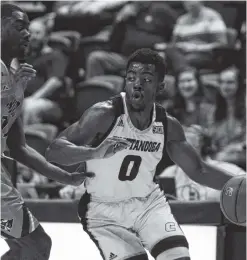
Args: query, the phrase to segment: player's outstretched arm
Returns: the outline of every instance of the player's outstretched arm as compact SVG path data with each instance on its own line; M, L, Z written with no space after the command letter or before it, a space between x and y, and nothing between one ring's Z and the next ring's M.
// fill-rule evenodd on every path
M233 177L233 175L216 167L210 165L203 161L200 157L196 151L186 140L184 132L182 127L178 121L174 118L168 116L168 126L167 147L167 151L171 159L194 181L200 184L210 187L214 189L221 190L226 182Z
M46 159L40 154L38 152L27 145L23 129L22 123L20 118L15 121L15 122L12 126L8 134L7 144L10 151L10 155L16 160L38 172L50 179L52 179L65 184L69 184L78 186L83 182L88 175L91 176L91 173L81 173L77 172L73 173L69 173L57 167L46 161Z
M116 152L125 148L130 143L126 140L121 140L114 138L108 138L96 147L92 145L102 139L114 123L115 115L111 100L96 104L88 109L82 116L79 121L75 123L62 132L58 138L54 140L47 150L46 157L48 161L62 165L71 165L86 161L93 159L105 158L106 157L111 156Z

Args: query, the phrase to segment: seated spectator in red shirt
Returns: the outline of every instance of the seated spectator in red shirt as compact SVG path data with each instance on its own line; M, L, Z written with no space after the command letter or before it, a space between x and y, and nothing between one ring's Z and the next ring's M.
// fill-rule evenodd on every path
M117 74L126 67L127 57L139 48L153 48L156 43L163 42L168 42L171 38L173 27L176 21L177 15L167 4L160 2L132 2L124 6L117 15L110 38L110 51L94 51L89 56L86 65L86 79L88 79L97 76L108 74Z
M187 11L187 13L179 17L173 31L173 37L171 46L168 48L166 53L168 62L170 62L175 72L189 64L190 65L199 69L212 66L213 59L212 50L216 47L220 47L227 44L226 26L220 14L216 11L203 5L202 1L184 1L184 6Z

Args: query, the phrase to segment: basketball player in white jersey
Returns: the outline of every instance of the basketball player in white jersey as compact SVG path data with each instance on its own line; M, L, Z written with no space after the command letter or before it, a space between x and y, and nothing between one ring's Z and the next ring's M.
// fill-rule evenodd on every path
M156 260L190 260L187 241L180 227L171 212L170 207L159 187L153 180L155 175L163 170L167 151L171 159L177 164L196 182L220 190L223 186L232 176L225 172L207 164L201 160L197 153L186 141L182 127L177 120L167 115L164 109L155 103L156 95L163 82L165 71L165 66L162 58L154 51L147 49L141 49L132 54L128 62L125 83L126 92L110 100L96 104L87 110L78 122L68 128L51 145L47 152L47 159L54 162L67 165L87 161L87 169L95 173L95 177L85 179L86 193L82 196L79 206L78 213L84 228L98 247L104 260L144 260L149 258L144 249L145 247ZM118 151L107 148L112 138L121 138L129 143L121 142L120 146L126 145L126 149Z
M28 32L29 21L25 12L21 9L14 5L8 4L1 4L1 104L1 159L4 155L3 154L8 148L10 156L27 166L39 172L49 178L64 183L70 183L73 185L80 185L85 178L86 174L80 173L71 174L47 162L44 157L34 150L27 146L20 118L21 111L25 88L27 81L35 76L35 70L29 64L21 64L19 69L14 73L10 68L11 61L15 58L19 58L23 59L29 40L29 30ZM11 249L1 258L4 260L21 260L48 259L51 247L51 239L44 231L36 219L25 205L20 193L13 186L10 175L2 164L1 169L1 236L5 239Z

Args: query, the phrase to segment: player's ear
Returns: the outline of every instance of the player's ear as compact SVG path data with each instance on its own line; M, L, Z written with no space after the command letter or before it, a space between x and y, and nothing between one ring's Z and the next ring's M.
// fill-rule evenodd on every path
M162 95L162 93L164 93L166 86L166 84L164 80L163 82L159 82L158 86L157 87L156 96Z

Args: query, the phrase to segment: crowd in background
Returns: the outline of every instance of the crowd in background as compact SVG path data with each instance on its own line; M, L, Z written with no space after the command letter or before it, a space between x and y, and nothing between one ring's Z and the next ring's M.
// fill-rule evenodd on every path
M217 2L185 1L115 1L111 0L99 1L68 1L56 2L52 1L16 2L26 11L31 19L30 30L30 44L26 62L32 65L37 71L37 77L28 84L23 110L23 118L27 143L44 155L48 145L60 132L77 120L89 106L124 91L123 87L127 57L138 48L150 48L156 50L165 59L167 66L164 89L157 94L157 101L166 108L167 112L179 120L183 126L188 140L205 160L236 174L245 174L246 160L246 70L245 62L246 36L246 2L224 1ZM16 180L18 188L25 198L72 198L80 196L84 191L83 184L80 188L64 187L47 179L19 164L16 169L17 175ZM167 167L157 180L166 193L165 183L172 178L175 189L174 194L170 194L170 198L182 200L219 200L219 192L206 188L194 183L168 158ZM12 64L14 70L20 61L14 60ZM79 165L66 169L73 171Z

